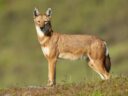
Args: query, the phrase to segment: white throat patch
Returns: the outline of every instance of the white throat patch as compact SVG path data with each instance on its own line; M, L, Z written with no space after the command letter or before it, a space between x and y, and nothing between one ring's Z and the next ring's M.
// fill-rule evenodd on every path
M36 30L38 35L42 37L44 36L44 34L38 25L37 27L36 25Z
M45 55L49 56L50 52L49 47L41 47L42 50L44 54Z

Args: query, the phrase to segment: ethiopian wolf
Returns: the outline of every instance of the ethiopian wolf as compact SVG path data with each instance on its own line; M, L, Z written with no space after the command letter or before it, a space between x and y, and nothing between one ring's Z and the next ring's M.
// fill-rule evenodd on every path
M87 56L89 60L88 65L96 72L101 76L101 79L106 80L110 78L110 74L109 73L111 65L110 59L107 47L106 46L106 42L103 40L95 36L87 35L76 35L62 34L59 32L54 32L52 28L51 21L51 16L52 12L51 8L48 8L46 12L43 14L42 15L36 7L33 13L35 26L37 33L38 39L41 46L42 51L48 62L48 86L52 86L56 84L56 63L59 58L69 59L72 60L76 60L83 57ZM72 67L71 70L73 70Z

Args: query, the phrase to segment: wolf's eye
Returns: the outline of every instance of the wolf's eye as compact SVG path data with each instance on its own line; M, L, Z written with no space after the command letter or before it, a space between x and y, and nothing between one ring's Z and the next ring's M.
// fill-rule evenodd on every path
M40 23L40 21L36 21L39 23Z

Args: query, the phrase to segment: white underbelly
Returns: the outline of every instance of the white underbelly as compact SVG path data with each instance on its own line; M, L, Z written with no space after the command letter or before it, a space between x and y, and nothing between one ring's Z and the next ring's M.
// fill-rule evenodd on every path
M60 53L59 56L59 58L66 59L74 60L81 59L85 59L86 57L87 56L73 54L69 53Z

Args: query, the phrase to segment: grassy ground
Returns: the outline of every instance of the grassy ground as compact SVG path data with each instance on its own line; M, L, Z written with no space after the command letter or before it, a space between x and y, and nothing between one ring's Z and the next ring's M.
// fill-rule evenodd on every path
M91 82L85 83L85 82L69 84L58 85L54 87L51 88L47 87L34 87L32 86L24 88L15 88L1 89L0 92L0 96L128 96L128 77L126 76L119 76L121 77L116 77L110 80L106 81Z

